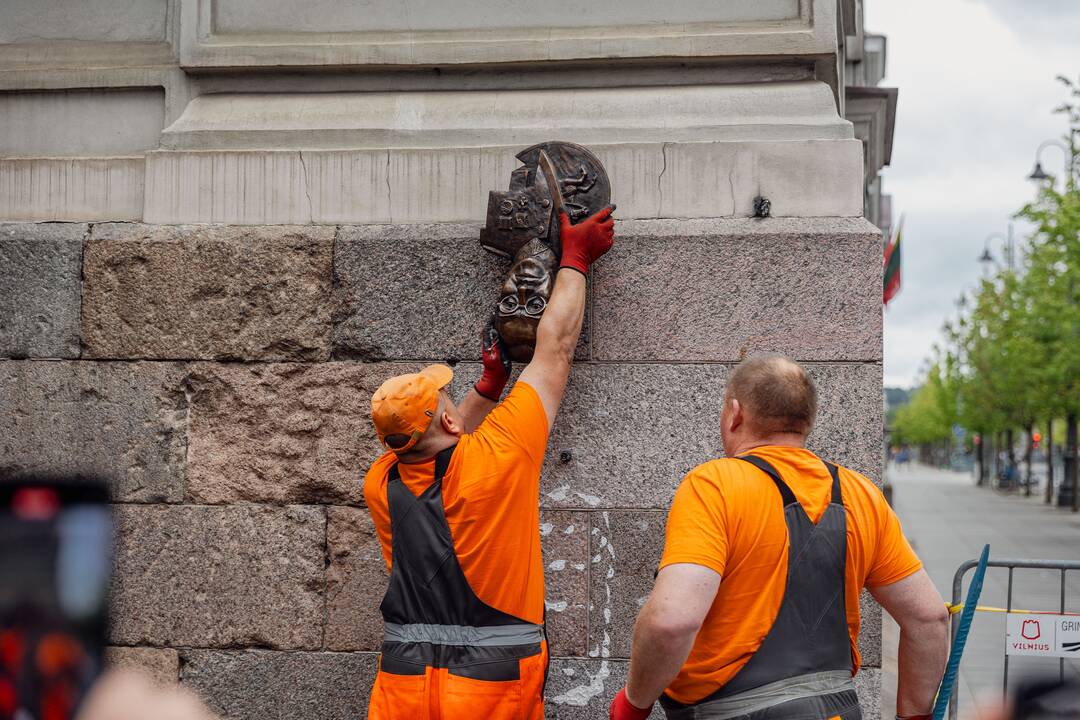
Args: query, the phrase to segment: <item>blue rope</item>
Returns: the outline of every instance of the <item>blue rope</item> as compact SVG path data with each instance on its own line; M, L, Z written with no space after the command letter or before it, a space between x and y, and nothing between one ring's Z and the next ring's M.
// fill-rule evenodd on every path
M943 720L955 685L963 652L981 592L989 555L989 544L985 545L968 590L957 632L952 644L946 669L937 696L933 712L933 720Z

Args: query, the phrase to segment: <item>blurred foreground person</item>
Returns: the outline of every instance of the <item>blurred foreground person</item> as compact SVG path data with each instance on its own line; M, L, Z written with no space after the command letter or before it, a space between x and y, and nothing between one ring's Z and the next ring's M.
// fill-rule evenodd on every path
M77 720L219 720L192 692L178 686L164 687L156 686L141 673L128 670L114 670L103 676L88 696L84 707Z
M378 437L388 450L365 475L364 493L390 573L389 586L380 608L385 622L380 666L369 704L369 719L542 720L548 656L544 627L544 581L539 532L539 480L548 437L561 402L583 320L588 267L613 245L613 224L610 207L574 226L560 212L562 255L556 283L538 325L534 354L506 399L497 403L509 376L509 362L497 333L485 332L482 377L458 406L445 391L454 373L443 364L387 380L372 397L372 417Z
M824 461L805 448L817 411L817 391L802 366L776 355L747 359L734 370L727 386L720 422L725 459L713 460L692 470L679 486L668 518L666 544L653 591L636 622L628 683L611 704L611 718L645 718L658 698L669 719L716 718L745 720L862 718L852 676L858 671L859 593L865 586L900 625L898 714L910 718L928 717L947 657L947 612L942 599L902 533L898 519L878 489L864 476Z
M976 715L980 720L1080 720L1080 682L1074 681L1062 682L1055 679L1042 681L1034 680L1021 683L1014 689L1005 705L994 703L978 708Z

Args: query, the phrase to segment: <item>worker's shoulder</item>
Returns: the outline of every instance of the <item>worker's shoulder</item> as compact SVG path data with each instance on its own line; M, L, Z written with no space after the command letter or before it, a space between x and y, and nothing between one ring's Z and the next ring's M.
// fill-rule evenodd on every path
M861 494L869 495L876 498L883 497L881 490L874 482L860 472L844 466L837 466L839 471L839 475L841 482L841 486L843 490L850 489Z
M368 470L364 474L362 481L363 488L365 492L385 485L390 468L396 461L396 457L392 452L387 451L372 463Z
M842 492L845 504L850 511L854 511L856 515L863 514L879 519L889 506L880 488L872 481L860 472L840 466L839 471Z
M732 489L754 479L754 475L747 471L753 467L744 461L733 458L717 458L698 465L685 476L684 481L699 485L711 486L722 492L728 489Z

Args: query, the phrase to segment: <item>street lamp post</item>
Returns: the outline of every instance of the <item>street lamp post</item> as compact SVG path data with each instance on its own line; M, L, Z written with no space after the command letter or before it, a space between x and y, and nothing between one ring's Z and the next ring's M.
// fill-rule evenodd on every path
M1028 179L1038 182L1042 182L1051 178L1044 170L1041 164L1041 155L1045 148L1052 146L1062 150L1064 156L1065 182L1066 189L1070 189L1074 186L1075 180L1076 135L1077 129L1071 129L1068 144L1058 140L1046 140L1038 146L1035 157L1036 161L1034 168Z
M1071 412L1067 416L1067 428L1064 452L1064 477L1058 492L1058 506L1070 506L1074 512L1080 511L1080 473L1077 466L1080 462L1080 453L1078 447L1077 415ZM1064 188L1066 192L1076 189L1077 174L1075 165L1077 156L1077 128L1071 126L1067 144L1057 140L1046 140L1039 145L1036 151L1036 164L1028 178L1039 183L1052 178L1043 169L1041 163L1041 153L1046 147L1053 146L1063 151L1064 159L1065 179ZM1077 332L1076 323L1074 318L1072 330L1074 338ZM1074 290L1070 282L1069 292L1071 297Z
M989 234L984 241L984 252L979 256L978 261L983 264L984 270L984 277L988 275L992 264L998 264L990 249L990 244L992 240L1002 240L1007 269L1012 272L1015 268L1015 253L1012 222L1008 227L1008 234L998 232Z

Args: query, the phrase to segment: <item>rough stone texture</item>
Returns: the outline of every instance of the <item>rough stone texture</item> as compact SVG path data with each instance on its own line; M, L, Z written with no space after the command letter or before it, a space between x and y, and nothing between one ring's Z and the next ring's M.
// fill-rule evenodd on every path
M383 634L383 622L379 607L387 587L387 572L378 537L368 511L362 508L327 507L327 554L329 561L326 592L327 616L325 635L325 647L330 650L365 650L376 651L380 650Z
M623 511L613 510L591 514L590 562L589 657L606 657L629 658L633 624L652 587L664 543L665 511Z
M143 674L159 685L175 685L179 679L179 656L176 650L168 648L122 647L107 647L105 653L105 661L108 666L114 668L134 670Z
M317 718L321 720L355 720L366 716L370 690L378 667L377 655L366 653L286 652L258 651L225 652L201 650L185 650L182 654L184 666L181 682L202 696L210 708L229 720L266 720L270 718Z
M881 694L882 673L880 669L874 668L865 668L858 673L855 678L856 688L862 708L863 717L867 720L875 720L882 717Z
M116 553L112 595L110 641L117 644L185 647L264 647L290 649L315 649L322 644L325 518L322 508L295 506L281 508L264 506L207 507L203 506L117 506L116 511Z
M595 268L593 358L605 361L736 361L756 351L781 352L801 360L880 360L882 322L878 289L881 275L881 233L863 219L827 220L773 218L765 220L712 220L630 221L619 224L615 249Z
M628 661L569 658L556 657L551 660L546 692L545 717L554 720L593 720L607 716L609 703L618 690L625 684L628 671ZM664 714L657 703L650 716L650 720L662 720Z
M696 465L721 455L719 417L729 367L717 364L592 364L575 366L549 447L542 480L541 499L542 506L590 509L612 507L666 508L683 476ZM808 369L817 384L821 402L817 426L810 438L809 447L830 460L867 474L872 480L880 481L881 368L877 364L808 364ZM571 450L572 460L563 463L562 451Z
M859 650L863 668L880 668L882 664L882 608L865 589L860 596L860 619Z
M223 503L242 501L283 503L300 502L361 503L363 474L382 451L370 420L370 396L391 375L416 371L423 365L338 362L315 364L197 364L191 368L191 424L188 461L188 498L194 502Z
M183 388L183 367L172 363L39 361L24 360L0 362L0 471L94 474L108 481L114 499L127 502L176 502L182 500L185 469L187 406Z
M87 356L99 358L316 360L329 358L331 260L333 252L334 227L263 227L256 229L219 226L155 226L135 224L107 224L95 226L86 245L84 265L83 335Z
M480 225L452 224L444 225L342 226L334 255L335 306L333 340L335 357L367 360L480 359L480 332L499 299L499 289L510 266L509 261L482 250L479 244ZM577 351L578 359L588 358L589 312Z
M541 486L541 505L548 507L596 508L619 507L666 508L680 480L691 468L720 454L719 417L723 388L729 370L723 365L606 364L602 365L577 365L572 369L569 386L549 445ZM563 463L560 453L569 449L573 459Z
M826 459L861 473L880 486L882 481L882 365L874 363L839 363L835 364L807 364L806 368L817 386L819 398L819 411L815 426L808 440L808 448Z
M541 513L541 534L545 572L546 621L550 651L554 655L585 656L586 644L589 562L589 513L580 512L546 511Z
M87 225L39 224L0 224L0 357L33 357L76 358L79 354L79 317L81 298L82 241L87 231Z

